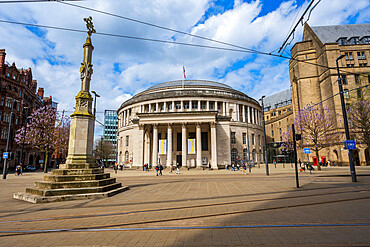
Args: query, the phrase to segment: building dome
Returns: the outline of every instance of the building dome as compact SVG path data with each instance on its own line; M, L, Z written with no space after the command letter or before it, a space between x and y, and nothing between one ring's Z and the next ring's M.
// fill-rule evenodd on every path
M258 162L262 161L263 130L262 125L262 109L257 101L243 93L223 83L201 80L181 80L161 83L153 86L137 94L130 99L122 103L117 112L119 117L118 138L117 145L119 164L134 166L142 166L146 164L154 166L158 163L168 166L178 164L189 168L209 166L214 169L249 159Z

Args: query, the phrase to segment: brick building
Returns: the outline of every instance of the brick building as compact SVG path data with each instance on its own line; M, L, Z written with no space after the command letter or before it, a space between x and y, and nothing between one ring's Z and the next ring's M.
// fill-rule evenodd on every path
M292 125L293 121L292 101L290 88L281 92L268 96L264 100L264 112L265 122L266 136L268 159L271 164L275 159L278 163L290 162L292 158L291 154L283 152L281 148L281 144L283 143L283 133Z
M323 101L323 106L327 108L338 116L337 126L337 130L344 132L342 113L337 80L338 76L336 68L336 60L341 54L345 57L339 60L340 73L343 79L343 84L345 100L347 106L352 102L356 100L363 95L369 93L368 87L362 87L369 84L370 60L370 24L362 24L331 26L323 26L311 27L306 23L304 27L303 40L295 44L291 51L290 70L290 77L294 116L300 108L301 109L311 102L318 103ZM319 156L326 156L331 162L348 165L348 151L343 149L341 145L337 145L332 147L321 150ZM355 165L370 165L370 160L366 146L362 144L358 144L354 153ZM303 150L299 150L298 157L302 159L303 155ZM310 154L310 161L315 154L314 154Z
M34 110L45 104L53 104L51 96L44 98L44 88L39 88L36 94L37 85L37 81L33 79L31 68L25 69L18 69L14 63L11 65L5 62L6 52L5 54L5 49L0 49L0 132L0 149L2 155L6 147L10 118L12 109L12 105L14 115L12 129L12 136L10 139L9 151L13 153L13 158L9 160L8 166L12 169L14 169L15 164L20 163L20 160L22 145L18 145L14 140L15 132L24 125L26 120L27 108L28 106L28 116L30 116ZM24 165L28 164L38 166L39 162L44 159L44 154L36 150L31 149L25 145L23 156ZM3 160L1 154L0 161L0 168L3 169Z

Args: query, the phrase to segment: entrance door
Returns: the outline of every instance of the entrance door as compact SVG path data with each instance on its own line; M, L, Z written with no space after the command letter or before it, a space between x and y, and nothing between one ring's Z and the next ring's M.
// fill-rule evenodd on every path
M176 155L176 163L179 163L180 166L182 166L182 155Z

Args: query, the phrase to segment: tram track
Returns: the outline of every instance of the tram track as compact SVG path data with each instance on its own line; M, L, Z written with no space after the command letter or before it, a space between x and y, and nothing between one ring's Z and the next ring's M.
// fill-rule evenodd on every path
M222 212L209 214L201 214L189 216L176 217L156 219L140 221L133 221L122 223L100 225L96 225L98 224L86 226L73 228L55 229L18 229L14 230L7 228L7 230L0 230L0 237L28 234L36 234L69 231L103 231L98 229L104 229L108 231L113 228L124 228L142 225L169 222L174 222L184 220L190 220L206 218L212 217L227 216L240 214L247 213L259 212L283 209L294 208L308 206L320 205L334 203L362 200L370 199L370 196L365 196L363 197L359 197L343 199L332 200L318 201L319 202L302 203L286 205L270 207L258 208L251 209ZM360 222L362 224L365 224L366 226L370 225L370 222ZM350 224L354 224L352 221ZM359 222L356 222L357 225Z

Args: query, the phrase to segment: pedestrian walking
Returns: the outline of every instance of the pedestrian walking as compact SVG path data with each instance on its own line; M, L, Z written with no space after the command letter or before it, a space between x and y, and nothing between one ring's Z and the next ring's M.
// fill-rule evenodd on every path
M159 166L159 174L162 175L162 173L163 167L161 163Z
M159 165L157 164L155 168L156 172L156 176L160 175L159 174Z
M274 158L273 162L276 169L276 160Z
M115 163L114 168L115 174L117 174L118 169L118 165L116 164Z
M176 168L176 174L180 174L180 167L179 163L177 163Z
M173 169L173 166L171 162L170 167L170 172L168 173L172 173Z
M146 166L147 164L145 163L143 166L143 170L145 173L147 169Z

